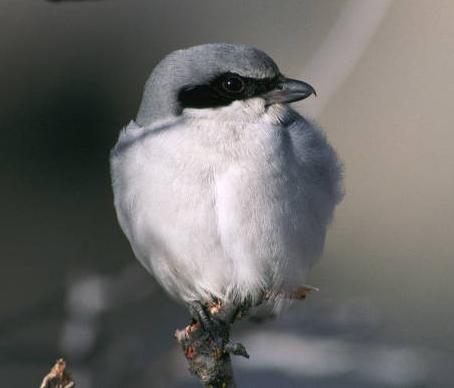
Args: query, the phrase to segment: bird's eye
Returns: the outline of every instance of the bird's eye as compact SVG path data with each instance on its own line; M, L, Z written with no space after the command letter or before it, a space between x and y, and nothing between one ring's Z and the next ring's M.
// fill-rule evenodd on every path
M233 93L237 94L243 92L245 87L244 81L239 77L231 76L229 76L223 80L221 85L224 90L229 93Z

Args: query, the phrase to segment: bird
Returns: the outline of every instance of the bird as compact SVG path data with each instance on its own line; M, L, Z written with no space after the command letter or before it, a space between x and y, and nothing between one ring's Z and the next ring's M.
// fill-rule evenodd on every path
M209 327L209 308L222 305L226 311L238 312L241 306L255 306L265 301L277 310L281 299L295 294L305 283L309 270L321 255L327 230L336 206L342 198L342 164L320 128L288 105L316 94L310 83L285 77L270 56L255 47L242 44L208 43L174 51L163 58L152 71L145 85L137 117L122 129L109 157L115 209L119 223L137 259L172 297L186 305L197 320Z

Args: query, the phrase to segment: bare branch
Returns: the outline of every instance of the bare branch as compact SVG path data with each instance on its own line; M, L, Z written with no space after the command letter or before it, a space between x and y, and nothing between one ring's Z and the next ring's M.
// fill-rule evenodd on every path
M189 369L192 374L196 375L204 387L223 388L235 387L233 372L229 351L229 347L224 347L223 344L229 344L230 324L220 321L220 325L216 325L216 335L222 339L222 344L217 343L208 332L203 329L199 323L194 323L181 330L175 331L175 337L181 345L185 356L189 364Z
M203 326L198 322L194 322L186 327L182 330L176 330L175 336L180 345L189 364L189 369L191 373L197 377L204 387L217 388L225 388L236 387L234 378L230 355L231 354L250 358L243 344L230 342L230 329L235 320L245 316L253 305L245 303L237 309L233 311L224 308L219 301L215 302L210 305L205 307L210 319L214 323L209 330L205 330ZM317 288L310 286L302 286L290 292L283 292L278 294L277 297L287 299L304 299L313 291L318 291ZM256 305L261 304L272 297L265 293L262 299Z
M48 374L44 378L39 388L71 388L75 387L75 383L69 374L66 370L66 362L60 357L55 363Z

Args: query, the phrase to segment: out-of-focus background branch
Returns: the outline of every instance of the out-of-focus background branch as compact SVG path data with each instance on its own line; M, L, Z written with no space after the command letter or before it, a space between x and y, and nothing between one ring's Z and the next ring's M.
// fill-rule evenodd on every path
M246 42L270 53L288 76L303 78L317 87L319 98L295 106L318 120L346 164L346 196L328 236L326 254L311 276L310 283L322 289L278 320L258 326L246 322L234 328L233 339L244 343L252 357L248 360L233 360L238 386L289 387L311 385L330 387L451 387L454 383L450 367L454 361L453 301L454 157L452 151L454 120L452 115L454 52L454 4L448 0L433 2L423 0L255 1L210 2L201 0L61 1L4 0L0 4L0 119L2 130L0 152L2 220L0 288L0 380L10 387L36 386L59 355L66 358L78 387L164 386L185 387L195 384L188 373L186 363L171 334L187 323L187 311L170 301L133 258L127 243L118 228L112 208L107 156L120 128L136 115L144 80L160 58L173 49L210 41Z

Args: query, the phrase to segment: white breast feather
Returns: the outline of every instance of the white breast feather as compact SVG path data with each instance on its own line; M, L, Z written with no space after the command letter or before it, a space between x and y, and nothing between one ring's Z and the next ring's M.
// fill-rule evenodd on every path
M326 227L331 218L334 207L340 196L340 168L336 156L319 131L287 107L277 105L266 109L260 99L232 103L229 107L213 110L212 114L188 109L182 118L159 122L149 128L141 128L132 122L122 132L112 153L111 164L115 205L120 223L137 257L171 295L186 302L197 300L208 301L214 296L226 302L237 302L248 298L257 299L265 292L277 292L301 285L309 268L320 254L324 243Z

